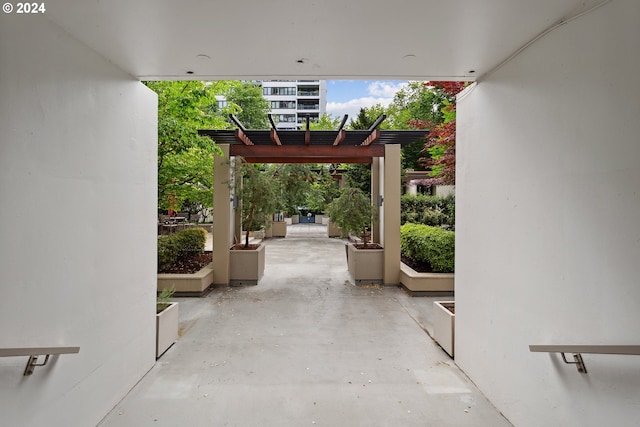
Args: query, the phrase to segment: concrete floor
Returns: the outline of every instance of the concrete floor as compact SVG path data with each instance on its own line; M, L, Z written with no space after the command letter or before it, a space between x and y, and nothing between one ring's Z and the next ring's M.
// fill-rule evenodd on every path
M470 426L511 426L426 333L430 328L430 310L433 300L446 298L412 298L396 287L356 287L349 282L343 241L335 239L299 237L291 232L287 238L268 240L265 276L258 286L217 289L204 298L179 298L181 338L158 361L154 367L99 425L103 427L180 426Z

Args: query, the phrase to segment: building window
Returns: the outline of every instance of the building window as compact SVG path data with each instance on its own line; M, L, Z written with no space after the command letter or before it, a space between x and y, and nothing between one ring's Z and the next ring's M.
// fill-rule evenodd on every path
M224 108L228 106L228 104L226 100L218 100L217 103L218 108L220 109Z
M296 95L296 88L294 87L263 87L263 95Z
M296 121L296 115L294 114L281 114L277 115L274 115L273 118L276 123L286 122L289 123L295 123Z
M296 109L296 102L294 101L271 101L271 109Z

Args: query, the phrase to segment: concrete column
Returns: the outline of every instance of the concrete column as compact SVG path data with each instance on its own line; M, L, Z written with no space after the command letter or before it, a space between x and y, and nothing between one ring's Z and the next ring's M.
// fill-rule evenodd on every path
M385 155L382 174L383 181L382 188L382 194L384 199L381 219L382 227L382 242L384 249L384 285L398 285L400 281L400 226L401 218L400 214L401 184L401 179L400 144L387 144L385 147Z
M381 243L381 209L377 207L377 199L380 194L381 185L381 164L383 160L382 158L375 157L372 159L371 170L371 194L372 202L377 212L377 216L372 225L372 234L371 238L373 243Z
M233 208L232 217L232 223L231 227L232 233L232 240L233 244L240 243L242 239L242 204L240 200L237 200L238 208ZM237 165L235 157L232 161L232 173L234 177L234 187L236 190L231 192L232 197L239 193L243 185L243 181L241 169Z
M229 285L230 256L231 238L233 228L232 225L232 215L231 190L229 184L231 173L230 155L229 157L230 148L229 144L221 144L217 146L223 151L224 156L215 155L214 162L214 186L213 209L213 257L214 285Z

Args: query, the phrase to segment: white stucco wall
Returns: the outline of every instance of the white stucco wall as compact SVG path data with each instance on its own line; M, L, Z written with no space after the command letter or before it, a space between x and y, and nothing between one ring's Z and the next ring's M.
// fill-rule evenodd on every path
M589 374L580 374L573 365L564 365L559 356L528 352L529 344L640 344L640 85L636 84L640 61L640 3L635 0L616 0L542 38L462 98L458 105L456 273L456 361L496 406L518 427L637 425L640 412L640 356L583 355Z
M54 357L46 367L37 368L31 377L22 376L28 357L0 358L0 424L8 426L94 426L154 364L155 321L154 317L156 252L155 248L156 198L156 95L41 16L1 15L0 20L0 260L0 347L80 346L80 354Z

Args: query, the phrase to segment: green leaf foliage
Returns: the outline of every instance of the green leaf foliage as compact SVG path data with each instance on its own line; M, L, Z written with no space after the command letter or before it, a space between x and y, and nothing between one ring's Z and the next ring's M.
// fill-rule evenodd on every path
M330 203L328 209L329 219L344 232L359 235L365 244L368 242L367 231L370 227L374 217L375 210L371 202L370 197L358 188L346 187L340 191L340 196Z
M166 236L158 236L158 242L157 246L158 254L158 271L164 270L174 264L178 259L182 259L193 255L203 253L205 247L207 231L202 228L188 228Z
M276 211L278 207L277 194L278 196L279 182L274 178L274 169L268 169L264 170L262 164L251 164L244 162L241 158L237 158L236 167L239 171L242 177L242 182L234 184L234 191L239 200L239 205L237 209L240 210L243 229L247 231L246 235L245 246L248 247L249 243L249 235L248 231L256 230L270 223L272 216Z
M434 272L451 273L455 271L455 233L437 227L433 227L421 224L408 223L401 226L400 232L401 242L401 254L417 262L426 262L430 264Z
M310 130L337 130L341 122L342 118L338 117L334 117L334 116L330 114L325 113L316 121L310 121L309 126Z
M265 129L269 127L268 116L270 109L270 103L262 96L262 89L260 85L249 83L244 83L233 86L226 95L226 99L228 103L228 111L234 114L243 125L248 129Z
M450 229L455 230L455 196L451 195L443 197L439 196L417 195L403 195L401 198L401 223L416 223Z

